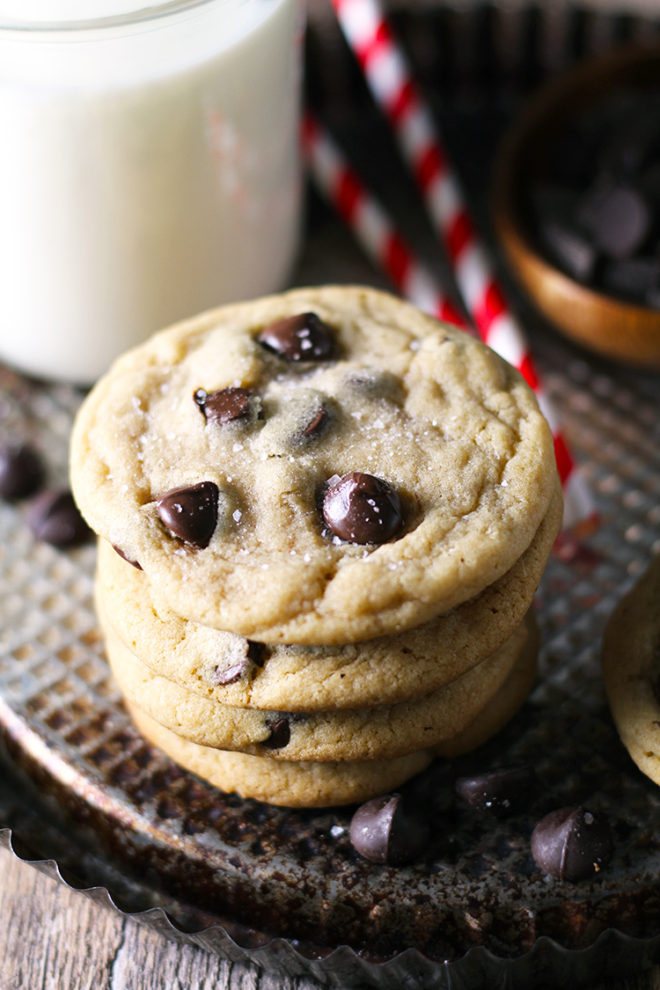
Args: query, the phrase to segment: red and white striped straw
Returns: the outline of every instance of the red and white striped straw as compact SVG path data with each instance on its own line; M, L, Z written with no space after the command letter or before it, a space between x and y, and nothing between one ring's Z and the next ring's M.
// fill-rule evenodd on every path
M382 206L368 191L337 145L309 111L303 119L303 144L308 167L319 189L340 214L374 264L385 271L400 294L424 311L440 319L465 327L465 322L451 301L443 292L430 272L416 257L397 230L394 223Z
M445 247L465 304L482 339L521 372L536 394L553 431L558 468L564 490L565 505L564 524L569 527L593 514L593 503L581 475L576 468L553 411L538 378L520 325L509 309L494 273L493 266L472 221L461 186L451 166L433 117L418 88L407 60L397 43L377 0L331 0L341 27L362 68L375 100L389 119L405 159L424 197L430 216Z

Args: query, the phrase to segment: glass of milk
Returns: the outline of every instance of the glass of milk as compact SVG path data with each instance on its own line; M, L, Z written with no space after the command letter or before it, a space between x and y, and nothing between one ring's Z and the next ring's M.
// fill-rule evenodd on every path
M0 359L34 376L85 384L95 381L115 356L163 326L217 304L274 291L284 286L294 261L299 231L301 188L298 130L302 19L301 0L65 0L0 0Z

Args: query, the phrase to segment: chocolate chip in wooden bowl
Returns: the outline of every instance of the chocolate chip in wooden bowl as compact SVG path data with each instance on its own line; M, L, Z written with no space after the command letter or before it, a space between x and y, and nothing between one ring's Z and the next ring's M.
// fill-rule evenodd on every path
M455 791L462 800L473 807L500 815L514 813L528 805L532 799L538 783L534 769L529 766L501 768L470 776L461 776L455 780Z
M610 293L635 301L651 299L660 291L660 258L654 255L638 256L627 258L610 260L603 266L600 280L603 288Z
M539 239L549 258L572 277L581 282L588 282L593 278L598 258L598 254L594 246L583 234L580 230L568 223L564 223L554 218L540 219L538 233Z
M208 393L202 388L198 388L193 395L194 400L207 422L222 425L239 420L253 419L258 416L260 405L258 398L252 390L247 388L231 386Z
M612 840L610 827L606 820L582 807L573 808L568 807L555 810L544 817L536 826L531 837L531 852L535 863L544 872L559 879L574 882L592 877L608 862L612 854Z
M354 814L350 826L350 842L361 856L373 862L394 865L401 865L413 861L421 855L430 841L430 827L427 817L418 811L410 811L400 794L391 794L372 799L359 807Z
M622 179L636 178L646 167L657 162L660 149L660 131L658 127L660 116L660 94L651 90L646 91L641 99L639 91L622 91L610 98L610 104L613 112L604 120L602 130L603 135L600 156L602 167L615 177Z
M41 458L33 447L26 443L8 443L0 448L0 497L9 501L17 500L34 494L43 482L45 472Z
M342 540L360 544L382 544L393 538L400 530L403 524L403 511L400 498L396 490L388 482L369 474L355 471L341 477L333 476L329 481L323 498L322 511L325 522L331 532Z
M632 185L599 183L586 193L580 209L579 221L591 236L595 247L611 258L627 258L639 251L646 241L651 229L651 211L642 193Z
M44 492L29 506L28 521L33 534L36 538L57 547L71 547L80 545L91 539L93 534L80 513L69 489L53 489Z
M264 327L256 336L257 342L269 351L288 362L324 361L332 359L336 354L336 343L334 331L313 312L307 312L274 322Z
M197 484L173 489L160 496L156 502L158 516L172 535L193 546L202 549L208 546L217 523L219 490L217 485L210 481L204 481Z

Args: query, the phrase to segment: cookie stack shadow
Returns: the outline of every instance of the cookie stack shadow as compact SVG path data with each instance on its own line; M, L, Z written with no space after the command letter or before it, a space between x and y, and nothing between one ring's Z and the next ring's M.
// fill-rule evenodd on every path
M236 388L236 377L195 366L181 387L179 429L203 436L199 483L171 490L163 500L164 459L155 459L150 499L139 491L129 526L113 502L129 485L121 485L122 458L112 467L112 449L98 430L126 416L124 439L156 421L139 420L147 400L120 399L113 410L110 389L124 378L136 389L135 367L145 381L155 380L154 359L131 357L91 394L74 435L74 489L82 509L100 536L94 597L110 664L134 722L143 735L178 763L225 791L288 807L320 807L363 801L397 787L438 757L451 759L476 747L496 733L522 705L535 679L538 636L531 604L561 522L562 500L549 435L519 377L483 347L452 328L442 328L401 303L372 290L325 289L273 297L264 311L278 318L255 336L266 320L259 310L230 310L232 326L237 314L247 322L245 349L252 364ZM324 520L335 535L322 532L313 497L303 501L305 472L320 471L321 451L326 462L354 473L329 478L325 489L349 479L369 485L368 498L390 497L392 487L356 470L354 449L381 476L400 478L421 505L435 497L435 479L420 459L406 480L407 451L390 452L387 428L396 442L420 420L419 438L437 430L439 489L454 459L443 452L450 443L462 444L482 472L464 499L475 507L473 535L460 515L451 547L443 549L445 526L430 557L416 567L440 597L427 604L406 589L405 622L391 618L399 604L387 576L408 566L414 539L427 543L424 528L444 506L407 530L404 507L401 533L379 541L339 533L328 510ZM225 575L213 581L193 570L205 553L210 561L222 534L216 492L230 489L240 468L227 466L220 481L213 458L233 456L250 439L250 429L264 443L291 444L287 453L254 458L255 490L291 515L290 505L270 487L279 484L289 500L296 484L301 528L310 528L300 551L269 548L265 558L256 537L252 549L236 552L236 573L252 581L253 596L245 595L245 622L225 543L216 554ZM351 567L356 575L382 557L372 580L390 611L375 604L366 624L346 606L346 628L321 595L303 617L307 624L296 638L296 614L246 634L264 571L290 579L294 553L300 554L300 584L306 591L303 558L337 559L333 573ZM464 370L471 360L493 394L478 411L479 444L469 445L456 427L456 438L415 410L415 399L392 398L389 367L375 373L359 337L368 319L374 323L372 351L377 351L379 319L386 330L402 320L400 351L406 395L425 371L410 325L448 379L441 397L448 425L456 421L463 391L468 406L477 400ZM290 355L277 351L279 337L306 339L309 309L322 313L321 330L341 337L340 362L330 347L315 360L320 371L303 375ZM208 315L200 325L169 332L157 361L186 363L188 346L170 348L170 342L219 333ZM215 502L211 535L187 540L175 514L205 510L209 490ZM462 554L463 525L476 564L456 569L464 588L431 573L441 555ZM527 458L542 486L538 504L507 493L505 485L534 493L539 484L509 470L529 442ZM271 439L266 429L279 413L289 425L292 410L304 413L307 425ZM510 553L505 533L495 533L500 509L523 522L512 533L520 541ZM251 513L244 508L227 513L226 531L248 529ZM494 457L501 457L497 485L480 446L490 430ZM513 430L510 394L520 392L525 422ZM385 422L361 450L360 421ZM226 621L222 598L225 588L241 621ZM283 522L269 525L274 544L293 545L281 536ZM142 439L137 471L142 471L152 452ZM335 631L325 639L308 631L318 617L318 627ZM364 586L350 585L363 613ZM95 468L95 446L104 453L103 469ZM258 413L252 416L257 389L263 390ZM172 434L164 425L158 451ZM466 487L474 474L465 457ZM385 615L382 635L374 635L381 614ZM440 496L448 503L449 477ZM396 364L399 351L381 358ZM502 452L509 432L517 438Z

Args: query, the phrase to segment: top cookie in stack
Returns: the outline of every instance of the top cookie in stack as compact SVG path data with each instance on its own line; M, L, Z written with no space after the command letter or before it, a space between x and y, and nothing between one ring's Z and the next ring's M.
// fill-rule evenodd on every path
M97 594L112 661L116 639L156 676L235 710L232 718L249 709L326 713L333 726L317 762L360 762L360 747L326 744L353 724L346 714L366 706L381 709L380 722L393 724L382 708L424 698L427 721L429 697L489 660L488 698L497 694L521 653L515 649L494 678L495 658L516 631L531 601L560 522L561 503L551 435L533 394L517 372L481 343L384 293L362 288L327 287L295 291L214 311L167 330L120 358L83 403L72 438L72 487L81 510L93 529L125 558L99 567ZM231 657L249 659L247 642L266 644L268 662L239 663L241 675L227 681L205 682L203 669L229 669ZM137 676L129 661L119 682L134 705L148 711L149 680L142 677L137 700L129 691ZM260 757L259 743L231 746L232 732L220 732L203 743ZM190 699L184 720L157 720L197 744ZM313 745L290 749L290 741L267 758L316 760ZM476 715L472 709L450 727L460 732ZM135 597L144 599L146 614L135 613ZM380 759L372 739L365 759ZM428 751L448 735L440 736L428 737Z

